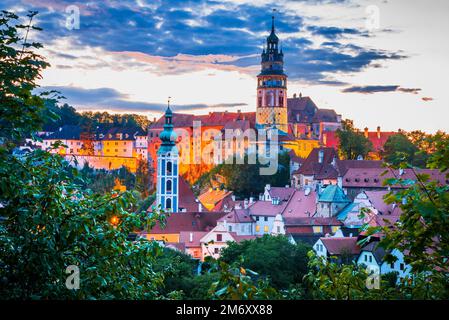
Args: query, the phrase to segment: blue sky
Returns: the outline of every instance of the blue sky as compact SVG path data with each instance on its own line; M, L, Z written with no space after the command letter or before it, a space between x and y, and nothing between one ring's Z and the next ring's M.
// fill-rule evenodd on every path
M336 109L345 118L353 118L359 127L369 126L372 130L379 125L386 130L406 129L449 130L448 96L443 81L449 67L447 42L449 3L443 0L432 1L432 6L425 0L408 1L402 0L383 1L347 0L280 1L148 0L102 1L4 0L1 7L19 12L31 9L40 11L36 22L45 32L31 35L45 44L45 54L53 67L45 71L41 86L59 90L79 110L108 110L114 112L138 112L152 117L159 116L168 96L172 96L176 110L184 112L204 113L213 110L255 111L256 76L259 68L260 51L270 28L272 9L276 9L276 26L285 55L285 66L289 79L289 96L300 92L311 97L320 107ZM65 26L71 4L80 11L80 28L70 30ZM375 28L370 27L368 19L377 18Z

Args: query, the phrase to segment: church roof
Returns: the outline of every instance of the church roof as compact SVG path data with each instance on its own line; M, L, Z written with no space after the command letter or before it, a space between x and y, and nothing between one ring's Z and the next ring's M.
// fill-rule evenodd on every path
M344 192L339 186L335 185L328 185L319 196L319 202L341 203L349 203L351 202Z

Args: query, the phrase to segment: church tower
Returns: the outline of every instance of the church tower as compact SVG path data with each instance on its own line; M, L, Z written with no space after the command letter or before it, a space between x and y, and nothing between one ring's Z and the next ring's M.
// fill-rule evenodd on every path
M287 76L284 72L283 68L284 62L282 49L279 49L279 39L275 33L274 15L272 17L272 26L270 35L267 38L266 48L264 48L261 57L261 71L257 78L258 83L257 88L257 103L256 122L258 128L276 128L280 131L279 134L288 133L287 104Z
M165 121L164 128L160 135L161 144L157 153L157 189L156 202L165 212L178 212L178 206L179 202L178 195L179 190L178 185L179 175L178 177L179 154L176 145L177 136L173 128L172 117L173 115L169 105L165 114Z

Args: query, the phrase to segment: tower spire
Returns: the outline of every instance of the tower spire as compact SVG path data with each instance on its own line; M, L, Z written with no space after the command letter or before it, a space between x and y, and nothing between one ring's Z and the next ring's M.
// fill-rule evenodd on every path
M271 32L274 33L275 31L275 15L276 9L273 9L272 12L272 25Z

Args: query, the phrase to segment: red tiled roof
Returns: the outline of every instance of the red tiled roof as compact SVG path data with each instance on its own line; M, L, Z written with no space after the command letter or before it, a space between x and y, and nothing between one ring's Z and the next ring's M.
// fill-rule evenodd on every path
M337 160L336 163L340 176L344 176L349 169L352 168L362 168L366 169L373 168L382 168L382 166L384 162L379 160Z
M179 178L179 193L178 191L179 197L178 196L179 202L178 207L180 210L183 208L187 210L187 212L194 212L199 210L199 207L194 194L188 183L184 178L180 177ZM206 210L207 211L208 210L204 208L204 210Z
M336 168L331 164L334 159L338 159L338 156L336 150L332 148L314 148L307 158L305 160L302 166L299 168L298 173L304 175L313 175L317 180L326 179L336 179L338 176L338 172ZM322 163L319 163L319 152L324 151L324 155Z
M284 222L286 226L340 226L344 224L335 217L328 218L320 217L289 217L284 219Z
M357 237L353 237L331 238L333 237L324 238L320 238L327 250L330 255L340 255L344 253L359 254L360 252L360 248L357 244Z
M336 122L338 121L338 117L334 109L318 109L314 116L312 120L312 122L316 123L323 122Z
M273 198L278 198L283 201L288 201L292 195L295 191L295 189L290 187L286 188L287 187L270 187L269 193L272 199Z
M384 196L390 192L386 190L380 190L378 191L365 191L365 193L370 201L374 207L374 208L378 210L379 214L390 215L399 215L401 214L401 210L399 206L398 205L388 204L385 203Z
M173 124L175 128L182 127L193 127L193 121L201 121L201 126L225 126L225 124L239 120L247 120L253 126L255 122L255 112L249 112L245 113L241 112L211 112L206 115L197 115L189 114L173 113ZM149 129L155 129L162 128L165 122L165 117L163 116L154 123L150 125Z
M400 176L398 170L391 171L385 168L350 168L343 177L343 187L379 188L385 188L382 183L386 179L395 177L410 180L416 180L416 177L411 169L405 169L403 175ZM448 184L445 174L440 172L439 170L429 169L414 169L419 174L426 174L430 176L430 180L439 182L442 186ZM386 171L388 172L385 175L381 175ZM393 186L397 188L401 186Z
M161 228L160 224L156 222L156 224L151 231L146 233L155 234L176 234L182 231L209 231L216 226L218 220L227 213L220 212L182 212L180 213L174 213L167 217L167 222L165 228Z
M381 151L386 142L390 136L397 134L399 133L395 132L379 132L379 134L376 130L376 132L368 132L368 139L372 142L374 151ZM323 136L323 142L327 147L331 147L338 148L339 144L339 140L336 132L331 131L327 131L326 133L325 131L326 137L325 139Z
M282 214L287 204L287 202L286 201L282 201L277 205L271 203L273 202L269 201L256 201L251 205L248 207L250 214L256 216L270 216L274 217L278 214Z
M289 201L283 212L283 218L298 217L308 217L314 214L316 210L316 199L317 195L315 191L310 191L307 196L305 190L296 190Z
M203 231L181 231L180 234L180 238L179 242L184 244L186 248L196 247L200 247L201 245L200 241L202 237L203 237L209 232ZM190 241L190 235L192 235L192 241Z
M296 123L298 122L303 123L307 122L310 123L318 108L315 104L310 97L296 97L287 99L288 115L288 123ZM297 120L299 116L299 121Z
M239 223L252 222L254 221L251 217L248 209L234 209L234 210L225 215L218 220L219 221L225 221L233 223Z

